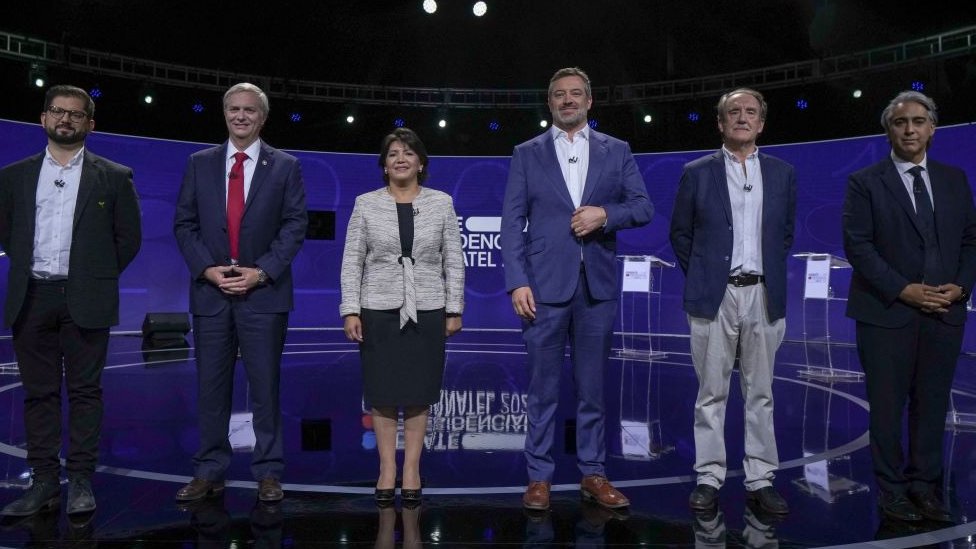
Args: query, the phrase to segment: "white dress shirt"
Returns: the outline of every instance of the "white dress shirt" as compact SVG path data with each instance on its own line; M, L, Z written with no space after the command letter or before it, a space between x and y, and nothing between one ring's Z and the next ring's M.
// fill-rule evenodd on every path
M725 158L726 179L730 198L733 222L733 249L730 274L763 274L763 269L761 250L763 187L761 170L757 148L742 162L731 152L723 146L722 151Z
M914 182L914 176L907 171L912 169L916 164L902 160L892 152L890 155L895 166L902 179L909 197L917 213L917 204L915 203ZM918 165L923 168L921 175L923 180L934 212L935 203L932 192L931 183L927 168L927 154Z
M246 203L254 173L256 168L257 159L259 158L262 141L258 139L243 151L249 157L244 162L244 198ZM231 169L237 160L233 157L239 151L228 141L226 162L225 181L225 205L228 191L229 191L229 176Z
M46 279L66 279L68 275L74 215L80 183L85 148L83 146L67 164L62 166L51 154L49 150L45 151L37 184L35 219L35 226L31 270L33 278Z
M580 207L588 169L589 145L589 126L585 126L575 133L571 142L567 133L553 125L551 132L559 165L575 208Z

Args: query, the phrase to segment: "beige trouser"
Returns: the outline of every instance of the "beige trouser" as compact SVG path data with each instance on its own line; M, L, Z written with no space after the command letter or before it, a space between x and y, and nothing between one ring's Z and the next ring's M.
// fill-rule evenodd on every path
M746 490L756 490L770 485L779 462L774 431L772 382L775 354L785 334L785 321L781 319L771 323L767 321L765 289L763 284L741 287L728 286L716 318L711 320L689 316L691 354L699 385L694 414L697 484L710 484L718 489L724 484L727 470L724 428L730 381L738 341L740 345L740 386L744 401L745 451L743 462Z

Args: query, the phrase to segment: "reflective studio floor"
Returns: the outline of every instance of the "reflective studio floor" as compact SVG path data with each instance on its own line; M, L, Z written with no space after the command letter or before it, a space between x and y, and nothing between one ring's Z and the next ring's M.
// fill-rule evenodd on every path
M782 346L776 372L776 431L782 467L775 483L792 508L790 514L779 521L747 507L741 482L742 427L741 398L735 377L727 421L730 473L717 514L695 516L686 505L693 482L692 412L696 383L687 352L687 338L665 338L651 342L661 355L649 360L645 349L630 358L614 355L605 374L608 412L608 471L612 481L633 501L627 512L611 512L580 501L573 447L572 384L567 370L563 383L552 510L534 515L522 510L520 496L526 481L523 457L525 358L519 333L467 331L451 342L442 400L433 408L423 461L424 501L419 508L377 508L371 496L377 467L374 436L362 407L357 351L335 329L290 332L284 363L282 392L286 450L285 500L277 506L259 505L248 469L250 436L243 373L239 368L231 442L237 450L224 495L189 506L176 505L172 495L191 475L190 457L195 448L195 373L191 350L142 351L139 335L114 335L103 383L106 405L100 469L93 480L99 506L94 516L70 521L60 509L24 520L0 522L0 547L392 547L561 546L672 547L975 547L976 483L976 431L950 425L946 431L946 496L958 518L955 525L932 523L910 524L880 520L867 446L867 409L861 381L823 379L808 365L824 359L823 351L790 341ZM17 497L26 483L22 419L22 395L8 338L0 340L0 418L0 505ZM836 344L830 354L833 366L857 371L852 349ZM958 406L976 408L975 392L961 388L954 397ZM961 358L960 370L974 367L972 357Z

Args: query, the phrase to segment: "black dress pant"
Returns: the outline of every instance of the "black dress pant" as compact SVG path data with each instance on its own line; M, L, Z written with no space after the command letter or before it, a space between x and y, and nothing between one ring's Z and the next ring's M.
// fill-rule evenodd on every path
M864 371L870 411L870 443L875 475L880 488L887 496L938 491L943 480L943 451L946 416L955 368L961 350L964 327L945 324L937 316L919 313L908 325L897 328L885 328L857 321L856 334L859 358ZM902 434L907 407L907 455L903 448Z
M59 455L61 447L62 376L65 384L69 403L69 450L66 457L66 467L69 477L90 476L96 468L103 411L101 377L106 362L109 328L87 329L76 325L68 312L66 296L66 281L31 281L23 307L13 327L13 343L25 395L24 415L27 447L27 461L37 479L56 481L60 473Z

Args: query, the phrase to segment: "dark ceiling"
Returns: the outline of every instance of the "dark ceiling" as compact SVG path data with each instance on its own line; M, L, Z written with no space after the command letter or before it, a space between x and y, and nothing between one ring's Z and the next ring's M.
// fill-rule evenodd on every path
M595 86L648 82L732 72L868 49L976 24L976 10L949 10L950 2L931 2L914 11L905 11L888 2L809 0L586 0L488 0L488 13L480 19L471 15L472 0L441 0L436 15L423 13L420 0L231 2L175 0L63 0L51 2L4 2L0 10L0 30L86 48L187 65L284 78L392 86L512 88L543 88L554 69L575 64L588 71ZM269 127L282 147L369 151L392 123L392 109L361 108L355 136L330 119L349 105L298 106L273 100L272 114L304 107L308 112L300 129L284 120ZM707 110L716 98L657 107L655 129L636 128L627 115L594 104L593 116L604 115L600 129L634 140L637 150L688 148L698 142L714 144L712 126L672 131L663 127L684 119L689 109ZM537 112L501 112L503 134L481 139L477 128L493 114L469 110L458 117L472 119L471 128L442 141L448 154L506 154L514 143L539 130L532 125ZM109 115L110 103L100 106L99 129L171 137L183 131L187 139L211 141L222 138L219 117L205 119L212 128L195 130L186 123L172 124L173 114L146 114L141 121ZM889 75L868 110L908 85L904 78ZM107 84L95 76L61 70L48 79L71 79L81 85ZM26 80L12 60L0 64L8 83L23 88ZM37 109L32 103L24 114L8 101L0 116L35 120ZM182 101L192 96L219 103L219 95L181 90L171 92ZM407 113L408 124L427 128L423 112ZM772 112L776 113L774 99L793 102L791 92L770 93ZM37 90L12 94L15 101L33 101ZM972 109L957 117L972 120ZM781 139L793 139L789 132L781 132ZM959 62L965 71L971 58ZM120 82L119 89L137 85Z

